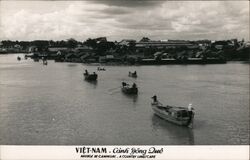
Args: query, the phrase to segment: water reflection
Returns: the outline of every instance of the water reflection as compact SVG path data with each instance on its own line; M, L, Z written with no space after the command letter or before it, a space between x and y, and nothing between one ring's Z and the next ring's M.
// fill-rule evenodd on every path
M98 81L97 80L93 81L85 80L84 81L91 85L95 86L96 87L98 83Z
M153 130L157 132L160 131L166 132L166 134L175 139L181 142L180 143L180 144L193 145L195 144L194 137L193 129L187 128L189 127L180 126L176 125L165 120L161 118L154 114L152 117L152 124Z
M127 98L130 99L132 99L134 103L136 103L138 99L138 95L136 95L126 94L122 92L122 95Z

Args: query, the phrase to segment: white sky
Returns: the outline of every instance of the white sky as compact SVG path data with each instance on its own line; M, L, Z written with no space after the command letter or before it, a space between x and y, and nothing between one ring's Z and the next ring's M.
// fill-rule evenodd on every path
M94 38L102 36L106 36L110 40L118 40L131 38L138 40L145 36L151 39L182 39L191 40L206 39L215 40L235 38L249 40L249 1L169 1L129 0L103 0L93 1L87 0L85 1L0 1L0 40L30 40L41 39L64 40L70 38L74 38L78 40L84 40L88 38Z

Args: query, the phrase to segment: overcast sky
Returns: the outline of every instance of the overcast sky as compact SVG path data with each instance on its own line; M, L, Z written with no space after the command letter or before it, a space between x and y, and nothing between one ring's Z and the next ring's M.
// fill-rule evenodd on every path
M33 40L38 39L51 40L63 40L73 38L83 41L89 38L94 38L102 36L106 36L110 40L133 39L139 40L144 36L154 40L179 39L194 40L203 39L218 40L235 38L249 40L249 1L168 1L130 0L105 0L93 1L87 0L85 1L0 1L0 39L21 40Z

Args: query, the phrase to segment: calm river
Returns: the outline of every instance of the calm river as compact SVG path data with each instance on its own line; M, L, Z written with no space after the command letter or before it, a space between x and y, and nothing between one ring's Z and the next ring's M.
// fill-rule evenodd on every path
M174 65L152 66L106 66L106 71L97 72L97 66L91 66L73 63L57 63L49 61L47 67L40 62L34 62L30 59L24 60L21 54L22 60L17 62L17 54L13 55L0 55L0 144L33 145L114 145L186 145L199 144L203 145L249 144L249 64L244 64L240 62L214 65ZM180 106L187 106L191 102L195 110L194 128L190 129L172 124L156 116L151 109L151 98L154 94L158 95L159 100L164 104ZM139 88L139 93L137 97L123 95L120 89L122 80L129 83L135 82ZM83 81L83 70L87 68L90 72L94 71L99 75L97 84ZM137 70L138 79L128 78L128 72Z

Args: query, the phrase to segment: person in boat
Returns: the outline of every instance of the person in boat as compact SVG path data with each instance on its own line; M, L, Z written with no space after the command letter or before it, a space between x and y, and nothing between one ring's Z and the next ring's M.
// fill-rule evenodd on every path
M137 75L137 72L135 70L133 74L136 75Z
M125 87L127 84L124 82L122 82L122 86Z
M189 104L188 107L188 113L189 119L188 123L192 123L191 122L193 118L194 113L193 112L194 108L193 110L192 104Z
M95 74L97 73L93 72L94 75L97 75Z
M88 75L89 74L87 70L85 70L85 74Z
M157 97L155 94L152 98L154 103L158 102Z
M133 82L132 88L137 88L137 85L134 83Z
M193 109L192 104L189 104L188 107L188 112L190 113L194 111L192 111Z

